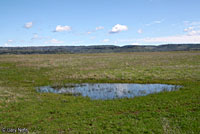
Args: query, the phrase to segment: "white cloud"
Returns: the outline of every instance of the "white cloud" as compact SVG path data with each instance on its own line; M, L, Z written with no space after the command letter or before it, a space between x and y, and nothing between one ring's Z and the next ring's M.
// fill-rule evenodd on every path
M34 34L34 37L32 38L38 38L39 37L38 34Z
M146 38L136 39L118 40L118 42L122 43L126 43L133 44L132 42L136 42L140 44L156 44L154 45L159 44L174 44L174 43L176 44L181 43L179 44L184 43L200 43L200 35L192 35L194 36L186 35L179 35L175 36L171 36L157 37Z
M95 30L88 31L87 34L90 34L96 32L96 31L104 29L104 27L103 26L99 26L95 28Z
M96 27L96 30L101 30L105 28L102 26L98 26L100 27Z
M30 39L33 40L38 39L39 38L38 34L34 34L34 36Z
M91 34L93 32L90 31L88 32L87 33L87 34Z
M29 22L25 24L24 27L28 29L32 27L33 26L33 22Z
M131 45L140 45L140 43L131 43Z
M186 32L190 31L194 29L194 27L187 27L189 28L185 28L184 31Z
M118 41L117 41L112 42L116 45L120 42Z
M12 40L7 40L7 42L2 46L7 47L8 47L12 45L12 43L16 43Z
M91 40L93 40L97 37L95 36L90 37Z
M103 42L109 42L111 40L109 39L104 39Z
M186 25L195 26L196 26L200 25L200 21L192 21L194 22L187 21L182 22Z
M9 45L10 44L6 43L5 42L4 47L8 47Z
M192 30L188 32L188 35L192 36L196 35L200 35L200 30Z
M150 26L155 24L159 24L163 22L165 20L163 19L161 20L157 20L152 22L148 24L146 24L146 26Z
M142 28L141 30L140 28L137 32L140 34L144 33L143 32Z
M200 25L195 25L197 26L191 26L187 28L184 29L185 32L187 32L187 35L192 36L196 35L200 35Z
M154 24L158 24L162 23L162 20L157 20L159 21L153 21Z
M45 44L60 44L64 43L64 41L60 41L56 39L52 39L49 41L45 42Z
M85 42L83 41L75 41L71 44L80 44L81 42L81 44Z
M13 40L9 40L6 42L11 43L13 42Z
M129 28L125 25L122 25L118 24L114 26L110 32L111 33L118 33L122 31L127 31L128 29Z
M37 41L37 40L50 39L50 37L41 36L36 33L35 32L32 38L31 37L32 42L33 40Z
M172 36L160 37L150 38L138 39L138 41L146 43L200 43L200 35L191 36L185 35L180 35L178 36Z
M56 28L57 29L53 32L60 32L67 31L71 31L71 27L69 26L65 26L57 25Z

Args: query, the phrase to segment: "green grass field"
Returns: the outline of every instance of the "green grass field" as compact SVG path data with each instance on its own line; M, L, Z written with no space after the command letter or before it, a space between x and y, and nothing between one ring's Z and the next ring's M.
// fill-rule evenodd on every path
M0 55L0 129L5 128L27 128L29 132L35 134L39 133L43 134L68 133L147 133L183 134L185 133L194 134L200 133L200 51L192 52L152 52L130 53L91 54L68 54L46 55ZM80 96L76 97L64 94L57 94L45 93L41 94L36 92L35 87L50 85L62 85L66 83L83 83L81 82L96 83L161 83L183 85L184 87L177 91L154 94L142 97L136 97L131 99L101 100L92 100Z

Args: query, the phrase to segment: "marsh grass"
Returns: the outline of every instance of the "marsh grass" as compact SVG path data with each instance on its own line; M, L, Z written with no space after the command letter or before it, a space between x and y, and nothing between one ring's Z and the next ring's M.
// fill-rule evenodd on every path
M95 133L197 133L200 131L199 127L200 117L200 52L196 51L193 52L178 52L124 53L94 54L67 54L45 55L0 55L0 127L17 128L17 127L26 128L32 133ZM51 85L59 88L67 83L102 83L112 83L116 82L125 83L159 83L180 85L184 86L180 90L171 92L166 92L140 97L111 100L92 100L78 96L72 96L64 94L56 94L48 93L42 94L36 92L35 87Z

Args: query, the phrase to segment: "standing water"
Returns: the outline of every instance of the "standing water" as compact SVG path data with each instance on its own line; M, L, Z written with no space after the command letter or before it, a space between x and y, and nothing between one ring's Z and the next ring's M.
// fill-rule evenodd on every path
M91 98L92 99L100 99L105 100L109 99L122 98L132 98L136 96L146 96L146 95L160 92L165 91L172 91L177 90L182 87L180 86L175 85L159 84L127 84L117 83L113 84L105 83L95 83L93 84L86 83L82 84L68 84L63 87L59 89L54 88L50 86L46 86L37 88L37 91L43 93L47 92L48 93L64 93L68 94L77 95L87 96Z

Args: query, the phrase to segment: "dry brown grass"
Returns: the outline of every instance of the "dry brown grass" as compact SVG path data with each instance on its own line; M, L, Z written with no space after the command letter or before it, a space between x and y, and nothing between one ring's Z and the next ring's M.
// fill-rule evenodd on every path
M67 54L45 55L0 55L0 62L11 62L16 63L16 67L29 67L38 69L41 68L49 68L53 70L45 73L48 75L51 80L59 80L61 81L65 79L97 79L95 80L104 79L116 79L139 80L161 80L174 80L178 79L191 80L200 80L200 51L194 52L149 52L127 53L123 53L89 54Z

